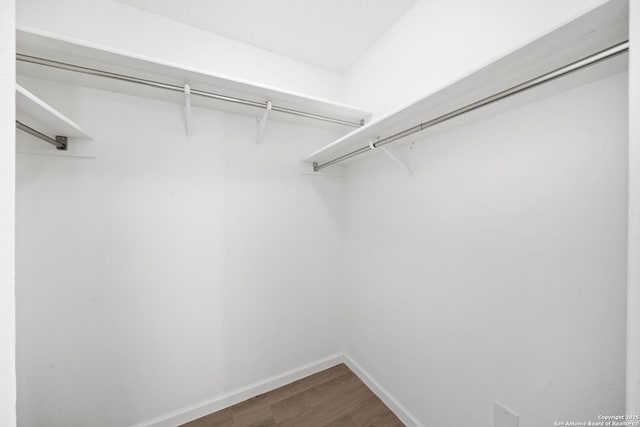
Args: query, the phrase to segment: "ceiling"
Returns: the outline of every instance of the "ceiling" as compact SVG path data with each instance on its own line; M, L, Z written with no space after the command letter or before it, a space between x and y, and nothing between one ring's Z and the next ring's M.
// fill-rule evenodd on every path
M209 31L308 63L341 73L345 71L409 9L415 4L417 0L218 0L113 0L127 5Z

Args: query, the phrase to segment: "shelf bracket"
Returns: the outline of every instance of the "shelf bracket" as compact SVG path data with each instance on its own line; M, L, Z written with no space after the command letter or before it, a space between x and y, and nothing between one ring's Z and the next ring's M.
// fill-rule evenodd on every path
M185 84L184 87L185 102L184 109L184 115L186 135L187 133L188 137L191 133L191 90L189 84Z
M400 168L405 173L410 176L414 176L413 154L414 142L409 142L409 160L408 164L406 164L392 153L385 147L376 147L375 144L376 141L370 141L369 146L372 151L380 150Z
M263 139L267 120L269 113L272 109L272 105L271 101L266 101L266 108L262 116L258 118L257 123L258 124L256 144L260 144Z

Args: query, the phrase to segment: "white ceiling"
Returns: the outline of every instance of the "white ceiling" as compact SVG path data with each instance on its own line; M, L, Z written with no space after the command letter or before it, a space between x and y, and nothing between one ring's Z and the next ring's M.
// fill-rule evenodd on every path
M338 72L344 72L409 9L415 4L417 0L206 0L114 0L120 3L210 31L314 65Z

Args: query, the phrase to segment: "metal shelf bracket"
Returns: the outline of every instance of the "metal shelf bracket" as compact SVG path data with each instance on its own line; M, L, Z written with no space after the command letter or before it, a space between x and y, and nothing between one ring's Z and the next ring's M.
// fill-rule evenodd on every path
M189 84L185 84L184 87L185 103L184 108L184 112L185 128L187 136L191 135L191 121L192 123L191 116L192 116L191 109L191 89Z
M408 147L409 149L409 160L407 164L401 160L392 153L385 147L376 147L375 144L376 141L369 141L369 148L373 151L380 150L400 168L405 173L410 176L414 176L413 154L414 142L410 142Z
M256 144L260 144L263 140L265 128L266 127L267 119L269 114L272 109L272 105L271 101L266 101L266 108L262 115L263 116L258 117L257 122L258 127L257 131L257 135Z

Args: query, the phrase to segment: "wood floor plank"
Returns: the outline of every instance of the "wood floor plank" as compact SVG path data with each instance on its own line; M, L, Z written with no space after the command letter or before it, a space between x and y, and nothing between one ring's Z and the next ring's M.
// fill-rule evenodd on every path
M219 411L192 421L183 425L191 427L233 427L233 417L231 412L223 411Z
M326 424L322 427L359 427L355 423L350 415L346 415L328 424Z
M347 373L351 372L343 363L335 366L286 385L244 401L237 404L183 425L183 427L210 427L217 426L226 427L228 424L216 424L228 419L230 423L234 415L238 416L245 411L252 411L259 407L269 407L273 404L303 392L318 385L322 384ZM238 426L243 424L229 424L229 425Z
M337 397L339 399L346 395L352 393L362 386L358 379L351 373L347 373L328 382L309 389L301 393L272 405L272 411L277 422L283 425L292 420L299 422L311 412L312 413L325 406Z
M354 408L350 415L356 426L379 427L400 427L404 425L386 405L376 396L372 394L363 403L356 408Z
M321 426L335 421L349 414L350 410L368 397L369 390L361 384L354 383L351 387L340 390L327 398L318 399L315 405L308 410L294 418L281 422L278 425L282 427L313 426Z
M354 427L400 427L405 425L384 404L379 398L372 393L346 365L341 364L326 370L206 416L183 425L183 427Z
M249 427L268 427L275 426L276 424L270 407L264 407L260 406L255 408L232 414L233 426L237 426L239 425Z

